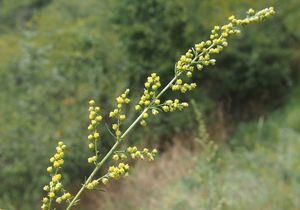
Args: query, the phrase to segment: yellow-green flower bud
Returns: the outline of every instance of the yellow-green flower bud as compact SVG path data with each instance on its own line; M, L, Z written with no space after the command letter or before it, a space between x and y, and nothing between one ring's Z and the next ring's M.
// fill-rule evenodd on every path
M58 182L61 178L61 174L57 174L53 176L52 179L53 182Z
M140 105L136 105L135 108L136 112L137 111L141 110L141 106Z
M54 161L53 166L53 167L58 168L60 165L61 164L57 161Z
M122 153L121 158L123 160L127 159L127 157L124 153L123 155Z
M95 101L94 100L90 100L89 103L90 106L94 106L95 105Z
M162 109L163 107L163 111L168 112L169 111L169 107L167 106L163 106Z
M88 163L94 163L97 159L97 157L95 156L91 157L88 158Z
M113 124L112 127L113 130L116 130L120 127L116 124Z
M46 203L50 200L46 197L44 197L42 201L44 203Z
M94 189L94 185L92 183L88 183L86 186L86 188L90 190Z
M100 115L96 117L96 121L101 122L103 118L102 119L102 115L101 117Z
M96 139L100 138L100 134L97 132L95 132L93 136L94 136L95 140Z
M148 113L145 112L143 115L143 118L146 119L149 117Z
M146 126L147 124L148 123L144 120L141 120L140 124L143 126Z
M124 102L123 98L119 97L116 99L116 100L118 104L122 104Z
M88 128L88 130L92 130L94 127L91 125L89 125Z
M115 113L114 112L110 112L109 114L109 118L110 116L111 118L115 116Z
M49 191L50 187L47 185L46 184L43 188L44 191Z
M120 160L119 159L119 155L115 154L116 155L113 155L112 159L116 161Z
M53 192L49 192L49 196L51 199L55 197L55 193Z
M124 114L119 116L121 117L119 118L121 121L125 120L126 116Z
M184 102L180 104L184 107L188 107L190 105L188 103Z
M152 113L153 115L157 115L159 113L156 109L152 109Z
M47 172L52 173L53 172L53 168L51 166L47 168Z
M107 178L103 178L102 181L103 184L106 185L110 182L109 181Z
M88 145L89 149L94 149L95 146L94 143L91 143Z
M62 197L63 200L67 200L67 199L71 198L71 194L68 192L66 193L64 193Z

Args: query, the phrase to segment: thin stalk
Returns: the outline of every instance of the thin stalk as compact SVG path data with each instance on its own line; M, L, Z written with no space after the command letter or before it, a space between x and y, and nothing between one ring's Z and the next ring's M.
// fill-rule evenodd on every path
M51 210L52 198L51 198L49 202L48 210Z

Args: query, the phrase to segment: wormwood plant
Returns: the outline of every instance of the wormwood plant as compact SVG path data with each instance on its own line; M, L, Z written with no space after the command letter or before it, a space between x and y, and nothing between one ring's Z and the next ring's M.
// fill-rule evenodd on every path
M50 159L51 164L47 169L51 178L49 184L45 185L43 189L47 194L42 200L42 204L41 209L46 210L56 209L54 207L64 204L67 210L78 204L80 195L86 190L92 190L107 184L112 180L119 180L122 176L127 176L130 168L129 164L129 159L154 160L157 153L157 149L149 150L148 148L138 149L135 145L124 150L116 150L121 143L125 141L125 137L132 131L135 126L139 123L143 126L147 126L147 120L150 115L157 115L162 112L167 112L180 111L189 106L187 102L178 101L178 99L160 100L161 96L169 89L183 93L190 91L196 88L196 83L189 83L188 81L196 71L200 71L210 65L214 65L216 61L213 56L221 52L228 44L227 40L231 36L240 34L240 27L252 23L256 23L264 20L275 13L274 9L270 7L257 12L252 9L248 10L246 18L239 19L234 16L229 17L229 22L222 26L216 26L214 27L208 40L200 42L186 52L175 65L174 70L174 76L162 89L160 79L156 73L152 73L147 79L144 85L144 90L139 102L135 105L135 109L139 114L128 128L124 128L123 123L126 119L126 114L123 108L130 103L129 94L130 90L128 89L116 99L116 108L108 114L112 122L109 131L115 140L114 144L106 154L99 154L99 143L101 139L100 127L102 126L102 119L101 110L94 100L89 101L89 124L88 128L89 134L87 138L89 150L94 154L87 159L88 163L94 165L94 168L77 193L73 195L65 189L62 183L62 168L66 146L62 141L58 142L56 149L56 153ZM115 163L107 169L106 173L99 177L97 173L102 166L111 156Z

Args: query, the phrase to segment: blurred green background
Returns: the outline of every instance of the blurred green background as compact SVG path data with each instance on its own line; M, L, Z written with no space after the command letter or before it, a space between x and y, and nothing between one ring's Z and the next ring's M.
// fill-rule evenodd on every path
M161 207L151 207L140 200L121 199L118 207L113 201L107 209L213 209L206 199L201 206L185 203L188 194L194 202L204 194L206 195L211 187L198 183L195 177L201 169L211 171L211 186L229 185L208 201L212 202L225 194L234 199L231 209L299 209L300 159L299 155L300 143L300 88L299 84L300 30L298 22L300 18L300 2L296 0L276 1L238 0L175 0L171 1L159 0L71 0L0 0L0 190L0 207L7 210L36 209L42 196L42 187L48 180L46 170L48 159L53 152L55 143L62 138L69 146L64 170L67 184L75 190L90 170L86 160L89 155L86 144L87 128L87 101L92 98L99 102L104 113L108 113L114 105L114 100L126 87L130 88L132 101L137 101L141 94L144 78L152 72L158 72L164 84L172 77L174 64L180 56L195 43L206 40L213 26L223 24L229 15L243 16L249 8L260 9L270 6L275 6L278 15L263 23L244 28L240 37L232 39L229 46L217 59L217 65L197 75L194 79L200 87L188 96L175 95L183 100L194 99L198 108L202 111L210 134L214 140L221 144L220 157L226 162L217 169L200 162L188 178L177 180L159 196L151 193L144 195L161 203ZM157 146L162 153L167 153L181 138L190 149L199 126L192 108L178 113L166 114L152 120L146 129L138 129L129 136L128 144ZM103 153L113 143L108 136L102 147ZM175 190L178 194L171 206L167 198ZM257 202L256 193L251 188L260 188L261 202ZM89 209L105 209L100 204ZM129 122L135 116L130 108ZM236 191L244 196L235 196ZM194 152L192 156L201 156ZM274 187L279 182L281 187ZM253 201L257 206L252 208Z

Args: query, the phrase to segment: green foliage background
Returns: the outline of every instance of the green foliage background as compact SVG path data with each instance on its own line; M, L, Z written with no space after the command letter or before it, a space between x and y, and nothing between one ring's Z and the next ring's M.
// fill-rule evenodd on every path
M201 87L190 96L203 105L208 113L213 113L218 105L222 103L235 123L282 104L291 87L296 84L299 77L299 46L300 30L296 23L300 16L300 2L295 0L262 2L249 0L239 1L205 0L201 1L193 0L180 1L148 0L142 1L134 0L114 1L104 0L54 0L50 1L40 0L1 0L0 5L0 99L0 207L7 209L25 209L40 199L41 187L47 180L45 170L49 156L53 151L53 145L59 139L63 139L70 147L65 170L69 179L83 178L88 170L86 160L88 155L85 143L87 120L87 102L91 97L100 102L104 113L109 111L113 105L115 97L127 87L131 88L133 101L137 100L141 93L144 77L154 71L160 75L164 83L172 76L175 61L193 44L207 38L213 25L225 23L224 18L232 14L244 14L245 10L250 7L257 9L267 6L274 6L279 14L274 19L260 25L248 27L217 60L217 65L195 79ZM131 135L130 142L137 141L141 143L146 139L168 139L176 134L192 130L196 126L191 110L166 116L152 120L151 128ZM108 138L103 147L103 151L110 143Z

